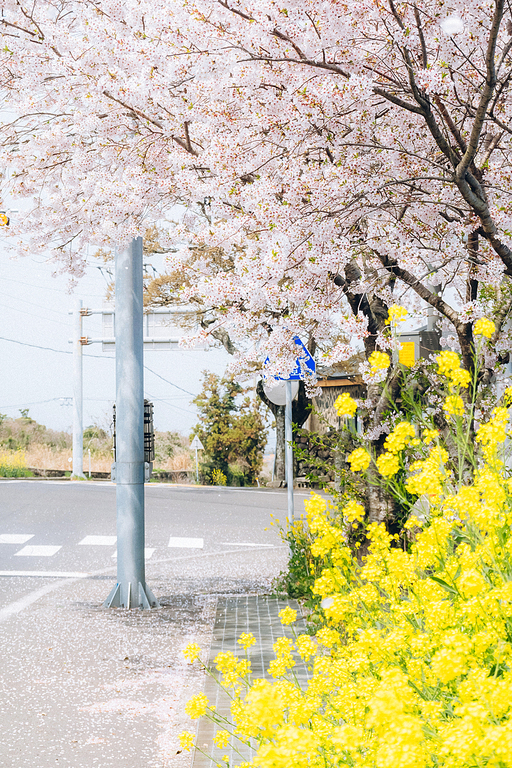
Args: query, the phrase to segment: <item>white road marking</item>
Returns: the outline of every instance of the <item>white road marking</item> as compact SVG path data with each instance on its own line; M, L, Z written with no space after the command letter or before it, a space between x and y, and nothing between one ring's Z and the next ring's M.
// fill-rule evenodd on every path
M156 548L145 548L144 550L145 560L149 560L155 552ZM117 549L111 556L113 559L117 559Z
M7 605L0 609L0 622L7 620L12 616L18 613L38 600L45 595L60 588L63 585L70 584L80 579L78 578L74 579L68 580L60 580L35 590L22 598Z
M13 544L24 544L30 539L34 537L34 535L22 534L0 534L0 543Z
M202 549L204 545L204 541L203 538L197 538L175 537L171 536L169 540L168 547L181 548L197 548Z
M60 545L56 546L46 545L29 545L14 554L17 556L44 557L50 557L54 555L61 549Z
M230 546L253 547L263 547L272 548L276 545L268 544L257 543L237 542L223 542L220 546Z
M108 573L115 570L115 566L111 568L104 568L100 570L67 579L63 578L51 584L41 588L25 596L21 599L5 606L0 611L0 622L7 620L12 616L20 612L46 594L62 587L73 583L81 579ZM211 559L226 555L231 555L233 550L225 550L216 552L198 553L193 555L177 556L158 560L157 562L175 562L183 560L191 560L199 558L206 558ZM50 575L52 572L32 572L35 574L42 575ZM18 573L13 571L1 572L8 576ZM285 549L287 545L280 545L279 549Z
M114 546L118 538L115 536L89 535L79 542L79 545L91 545L108 546Z
M50 571L17 571L11 570L9 571L0 571L0 577L4 576L35 577L62 578L85 578L89 576L89 574L85 572L72 572Z

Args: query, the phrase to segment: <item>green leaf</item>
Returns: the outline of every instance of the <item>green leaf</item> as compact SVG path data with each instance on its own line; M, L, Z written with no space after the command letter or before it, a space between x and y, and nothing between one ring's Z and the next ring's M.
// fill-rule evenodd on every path
M444 589L448 592L452 594L458 594L458 590L453 586L448 583L439 577L431 575L430 578L437 583Z

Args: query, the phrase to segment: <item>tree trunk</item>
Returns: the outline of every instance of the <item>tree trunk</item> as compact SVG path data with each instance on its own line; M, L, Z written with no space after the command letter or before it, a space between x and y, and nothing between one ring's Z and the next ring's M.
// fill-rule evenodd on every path
M285 406L278 406L275 411L276 431L276 444L274 464L274 481L285 481Z
M395 512L395 501L390 495L386 493L382 485L378 485L368 484L366 497L368 506L368 517L369 523L375 522L379 523L386 522L388 525L394 522Z

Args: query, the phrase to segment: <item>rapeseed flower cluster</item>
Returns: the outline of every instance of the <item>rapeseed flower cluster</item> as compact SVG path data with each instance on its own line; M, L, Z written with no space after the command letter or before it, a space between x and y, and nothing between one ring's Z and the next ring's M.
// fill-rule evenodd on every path
M425 495L429 497L433 500L437 500L442 495L445 484L450 472L445 466L449 457L448 453L442 446L434 446L426 459L413 462L410 467L411 476L406 480L405 485L406 490L410 493L419 496Z
M503 407L495 407L492 412L492 418L485 424L481 425L477 431L476 438L477 442L482 445L482 452L486 461L490 462L495 459L498 445L504 442L507 435L507 429L509 421L509 416L507 408Z
M438 373L447 377L451 388L468 387L471 380L471 376L469 372L461 367L460 356L456 352L449 350L445 350L440 352L436 359L438 367Z
M387 437L384 443L385 449L390 453L397 454L407 446L415 436L415 429L413 425L406 421L401 421L396 425L392 431Z
M186 707L193 718L202 713L217 723L216 747L250 745L254 756L249 763L237 758L228 767L307 768L512 768L512 480L508 476L501 452L508 433L509 412L498 406L476 432L476 456L458 472L436 429L424 427L419 438L409 421L399 422L383 443L385 451L374 462L392 490L398 470L411 512L405 527L411 539L402 542L381 523L364 524L365 508L356 500L345 501L336 514L326 500L314 492L304 503L312 553L322 563L312 591L322 606L323 623L314 636L299 633L275 640L274 657L268 667L269 680L252 679L249 658L222 652L215 660L222 684L231 696L231 718L218 715L200 693ZM460 369L460 356L450 352L438 355L439 372L454 386ZM357 448L347 458L354 472L367 469L373 458L364 448ZM364 554L355 555L349 541L352 525L365 533ZM293 629L296 613L289 607L279 613L283 624ZM416 512L410 498L429 500L427 516ZM300 686L297 671L301 664L309 668L309 679ZM191 749L191 734L187 730L180 739L184 749ZM239 638L240 653L252 645L245 634ZM199 651L188 646L188 657L199 658Z
M338 396L338 397L334 403L334 407L339 417L347 417L345 416L353 417L357 410L357 402L352 398L350 394L345 392Z
M408 313L406 308L397 304L393 304L393 305L389 307L387 320L386 323L390 325L392 328L396 329L399 323L403 321L406 317Z
M374 376L384 370L388 369L390 365L390 358L388 354L383 352L375 351L370 354L368 360L370 367L370 375Z
M479 335L483 336L488 339L490 339L495 331L495 323L487 318L484 317L479 319L475 322L473 330L475 335Z
M464 414L464 403L462 399L459 395L453 395L453 394L446 397L442 407L446 414L452 416L459 416Z
M390 478L397 474L401 465L399 455L415 438L415 427L407 421L403 421L398 423L387 437L384 443L385 451L376 460L376 465L379 472L384 478Z
M399 458L395 453L386 452L377 457L376 464L381 475L387 478L394 476L400 470L400 462Z
M350 465L351 472L358 472L367 469L371 461L371 456L363 447L357 448L348 455L347 456L347 461Z

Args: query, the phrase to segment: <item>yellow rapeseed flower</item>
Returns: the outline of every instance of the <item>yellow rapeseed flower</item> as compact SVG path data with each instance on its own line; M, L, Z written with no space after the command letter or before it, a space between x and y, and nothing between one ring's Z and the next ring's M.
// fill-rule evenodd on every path
M347 456L347 461L350 465L351 472L356 472L366 470L370 464L371 458L369 454L363 447L357 448L348 455Z
M504 405L509 409L512 405L512 386L506 388L503 393L503 399Z
M495 323L487 318L484 317L479 319L475 322L473 330L475 335L481 335L488 339L490 339L495 331Z
M388 369L390 365L390 358L388 354L379 351L375 351L370 354L368 360L370 367L370 374L374 375L380 371Z
M219 730L213 738L213 742L221 749L225 748L228 744L230 739L230 733L225 730Z
M364 555L351 552L346 539L347 517L359 517L357 501L346 502L340 514L312 499L307 529L314 545L319 544L320 560L313 590L323 608L315 614L316 637L303 634L294 641L285 637L277 639L269 669L275 680L244 681L233 688L231 714L236 739L255 748L250 764L262 768L331 768L340 765L356 768L470 768L512 768L512 644L509 639L512 616L512 485L504 466L494 458L508 431L508 409L498 407L478 430L477 441L486 459L472 472L470 463L461 481L447 470L448 452L433 441L437 436L435 429L423 432L424 447L430 441L427 458L414 462L404 486L410 494L429 497L429 513L420 520L411 515L406 528L412 532L408 547L400 547L384 523L373 522L365 528ZM217 664L231 676L242 670L234 654L226 652L218 655ZM310 675L306 687L294 676L296 653L305 661ZM193 705L194 714L202 710L218 728L219 718L203 698ZM214 743L224 750L230 740L228 728L216 734ZM184 733L182 744L189 750L193 745L193 734ZM387 452L397 462L401 454Z
M443 409L448 415L455 416L463 415L464 411L464 405L463 401L461 397L457 395L448 395L443 404Z
M256 643L256 639L252 633L242 633L237 641L245 650L252 646Z
M356 521L359 522L363 520L365 513L364 507L360 504L353 500L350 500L343 509L343 516L346 521L352 523Z
M384 444L385 449L390 453L396 454L403 450L411 441L415 436L415 429L413 425L406 421L403 421L398 423L387 437Z
M396 327L399 322L403 321L406 317L408 313L407 309L400 305L394 304L389 307L388 313L388 317L386 323L392 326Z
M425 429L422 436L425 444L428 445L439 436L439 431L435 429Z
M187 751L190 751L194 745L194 738L195 738L194 734L188 731L183 731L179 737L181 747Z
M195 659L199 657L201 650L200 646L196 643L189 643L183 651L184 656L192 663Z
M395 475L400 470L400 462L397 455L389 452L385 452L378 457L376 463L380 474L387 478Z
M299 635L295 641L295 645L299 654L305 661L315 654L317 647L310 635Z
M449 376L453 370L460 368L460 358L457 352L449 350L444 350L439 353L436 359L439 374Z
M293 609L289 606L279 612L279 616L280 620L283 625L287 625L291 624L295 622L297 618L297 611Z
M353 399L349 393L343 392L345 393L340 394L334 403L334 407L339 417L343 417L347 416L352 417L354 416L357 410L357 402Z
M189 700L185 706L185 711L191 719L197 719L205 714L209 702L207 697L202 693L195 695Z
M327 506L327 502L318 494L311 490L311 497L305 500L304 503L305 509L308 517L321 514L325 511Z
M495 456L497 446L505 441L507 434L509 419L508 409L504 407L495 407L492 412L492 417L486 424L482 424L477 430L476 441L482 444L482 450L486 461L491 461Z
M458 354L450 350L445 350L440 352L436 359L438 366L438 373L447 377L451 388L456 387L467 387L471 380L471 374L465 369L461 368L461 362Z
M450 382L453 387L460 387L467 388L471 380L471 375L467 370L462 368L458 368L451 371L449 376Z

